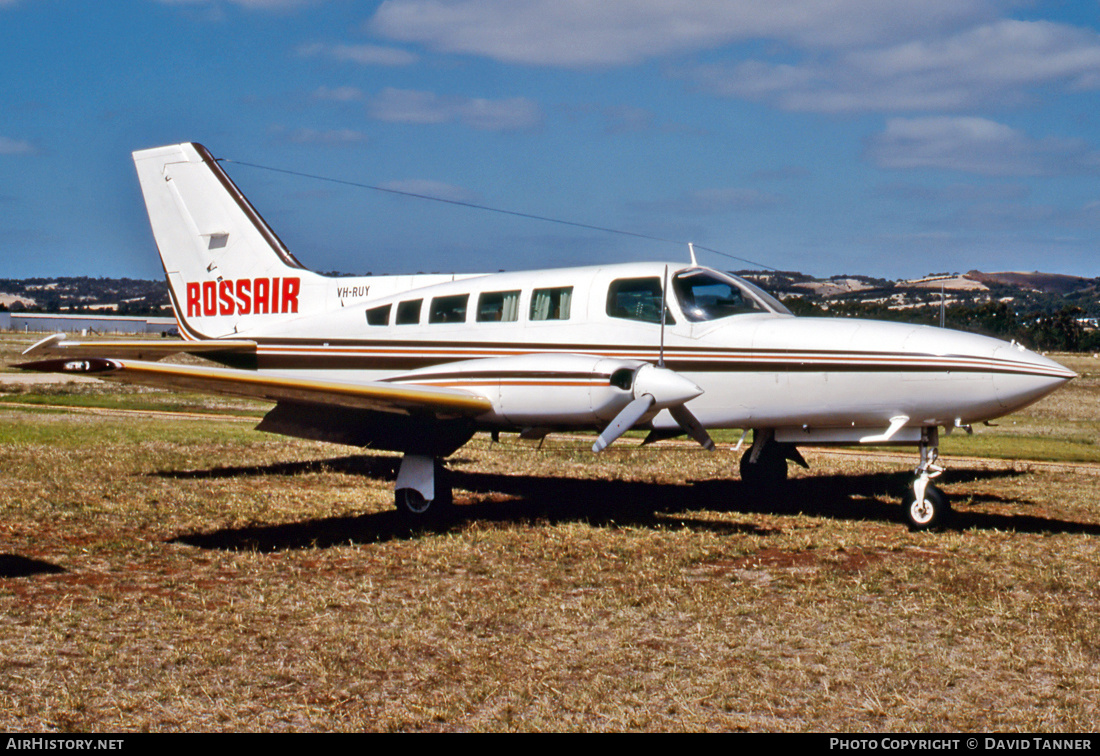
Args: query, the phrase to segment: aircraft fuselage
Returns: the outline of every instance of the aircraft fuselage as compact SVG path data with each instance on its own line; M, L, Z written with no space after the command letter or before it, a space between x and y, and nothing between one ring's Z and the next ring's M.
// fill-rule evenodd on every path
M667 286L665 332L652 309L662 281L698 272L744 284L739 278L676 263L633 263L458 277L424 276L318 279L263 287L263 291L294 291L294 304L323 296L329 305L297 318L279 318L277 328L264 328L263 317L241 318L240 308L225 307L227 320L234 320L233 337L257 341L256 368L280 374L301 371L334 379L397 380L415 371L416 382L458 387L491 397L498 407L477 420L486 428L524 427L536 420L502 406L517 387L500 388L516 372L498 358L537 355L544 382L556 373L576 375L575 365L558 361L578 355L658 363L695 383L703 392L687 405L707 428L775 428L781 440L812 443L851 442L883 431L895 416L910 419L892 439L896 444L917 442L919 427L965 425L999 417L1032 403L1074 377L1071 371L1018 345L953 330L888 322L830 318L795 318L769 298L722 317L694 318L676 285ZM548 405L538 413L543 426L598 425L607 413L547 418ZM538 312L548 294L568 290L567 313ZM611 300L624 281L632 288L626 300L638 311L613 311ZM677 426L667 411L652 417L647 426L667 430ZM487 360L465 377L453 364ZM492 375L491 358L497 358L502 373ZM537 392L522 402L538 407ZM658 289L645 290L644 281L656 282ZM747 301L755 294L750 286L743 293ZM340 295L351 292L361 295L349 300Z

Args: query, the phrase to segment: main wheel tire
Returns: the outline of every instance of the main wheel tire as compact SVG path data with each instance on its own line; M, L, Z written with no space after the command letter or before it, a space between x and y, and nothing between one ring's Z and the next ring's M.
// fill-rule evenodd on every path
M411 524L426 524L444 522L451 514L453 502L452 491L448 472L439 460L435 461L434 480L435 498L428 499L419 491L413 488L403 488L395 490L395 505L402 517Z
M950 517L951 512L949 500L941 491L932 485L928 485L925 489L923 500L919 502L913 490L909 492L905 500L906 514L911 531L922 531L934 529L944 526Z
M418 517L425 515L429 512L433 504L433 500L426 499L418 490L411 488L398 489L395 493L395 502L398 509L407 515Z
M755 463L751 463L752 450L745 451L740 460L739 467L741 479L744 484L753 488L764 490L778 488L786 482L788 475L787 459L774 444L770 444L762 450Z

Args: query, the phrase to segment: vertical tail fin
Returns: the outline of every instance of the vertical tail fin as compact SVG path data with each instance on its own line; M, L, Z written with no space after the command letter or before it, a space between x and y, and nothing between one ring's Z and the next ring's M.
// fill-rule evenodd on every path
M317 285L321 277L307 270L298 262L204 147L192 142L133 152L133 156L153 232L165 270L176 315L185 337L199 339L226 336L266 324L272 317L306 313L307 308L320 309L323 305L323 287Z

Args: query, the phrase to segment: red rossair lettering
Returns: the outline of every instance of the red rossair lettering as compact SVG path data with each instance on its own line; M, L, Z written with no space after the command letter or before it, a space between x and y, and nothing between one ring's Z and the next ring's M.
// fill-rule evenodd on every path
M219 314L224 315L230 315L234 313L236 309L236 303L233 297L233 281L223 280L219 284L219 299L220 301Z
M202 293L203 315L215 315L217 311L217 303L216 282L212 281L207 281L202 283Z
M186 283L186 317L204 317L258 314L297 314L299 310L301 283L299 277L285 278L264 278L190 282Z
M187 283L186 290L186 308L188 317L197 317L201 315L201 286L198 282Z
M236 291L240 314L249 314L251 311L251 279L238 279L236 283Z
M298 296L300 289L300 278L283 278L282 291L283 313L298 313Z
M267 314L269 305L269 291L270 283L268 278L259 278L254 280L254 312L257 314Z

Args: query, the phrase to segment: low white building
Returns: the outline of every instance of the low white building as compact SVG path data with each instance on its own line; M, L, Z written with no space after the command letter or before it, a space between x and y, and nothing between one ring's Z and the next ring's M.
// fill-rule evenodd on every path
M103 315L0 312L0 330L23 332L90 334L119 333L148 333L178 336L177 324L174 318L168 317L136 316L113 316Z

